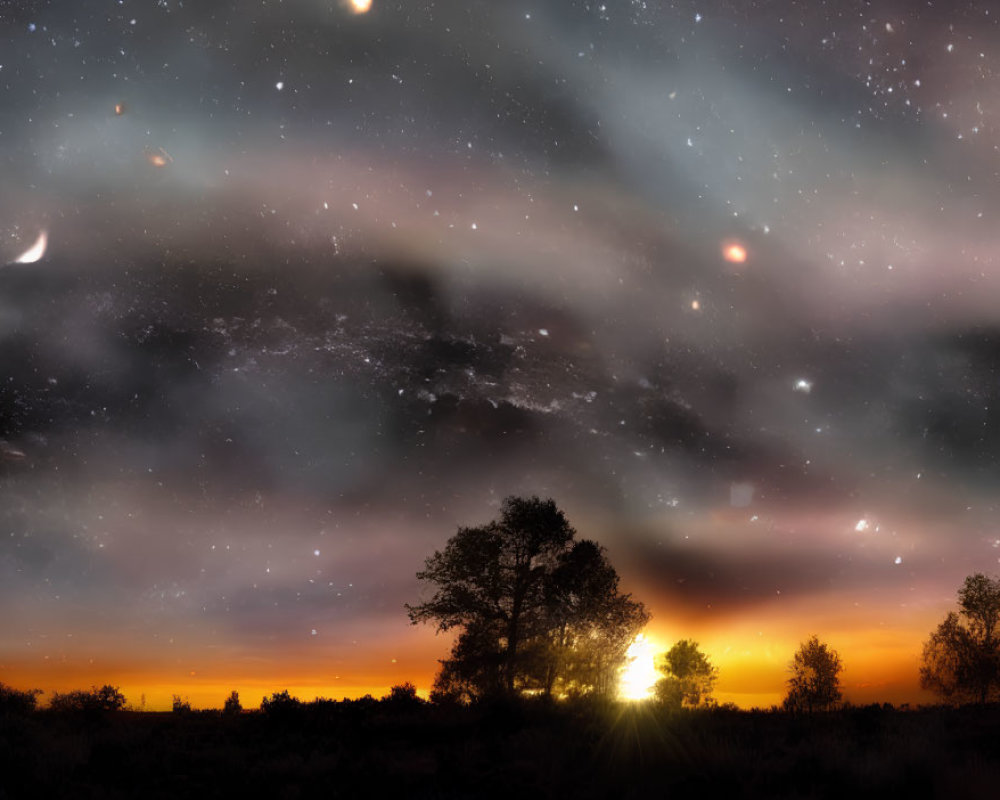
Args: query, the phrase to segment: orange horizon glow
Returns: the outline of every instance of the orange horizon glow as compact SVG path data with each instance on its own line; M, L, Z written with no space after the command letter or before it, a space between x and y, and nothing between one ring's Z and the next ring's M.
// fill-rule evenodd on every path
M198 708L220 708L232 690L238 691L245 708L258 708L262 698L286 689L300 699L382 697L394 686L410 681L427 697L442 658L447 657L454 636L410 625L402 609L387 612L379 624L322 628L316 637L304 626L301 634L277 641L270 636L249 641L240 629L222 634L214 624L182 626L163 618L156 627L93 630L87 610L59 606L35 618L18 647L13 637L0 660L0 682L20 689L43 689L42 706L54 693L110 684L119 686L132 706L138 706L144 693L148 710L169 710L174 693ZM798 646L814 634L839 653L845 667L840 680L845 700L854 703L932 704L937 697L919 688L918 670L924 641L953 607L961 573L931 580L918 571L910 572L909 589L902 597L897 588L860 584L787 591L778 576L773 595L715 597L704 587L697 590L648 569L639 569L625 547L609 556L619 565L623 588L645 603L653 618L642 633L660 655L680 639L693 639L719 671L713 694L718 703L731 702L742 708L768 708L784 699L789 665ZM882 537L874 530L859 533L855 512L827 515L787 513L764 526L747 521L747 510L722 507L715 513L687 519L683 531L707 553L724 546L734 559L768 545L784 528L820 532L848 554L861 547L868 556L877 551L887 570L906 569L893 564L903 537ZM911 529L910 534L932 558L929 542L942 540L930 529ZM29 619L28 602L9 608L10 619ZM591 518L586 528L604 528L601 520Z
M21 689L43 689L39 704L44 707L55 693L111 684L120 687L131 707L152 711L169 710L175 694L201 709L220 709L232 690L238 691L245 710L258 708L263 697L285 690L305 702L318 698L338 700L385 696L393 686L409 681L417 686L419 695L426 698L433 684L438 659L446 656L451 638L430 636L410 656L393 663L384 658L357 653L355 662L324 665L314 659L278 666L270 662L248 667L245 661L238 664L213 663L200 670L161 668L149 663L106 662L75 666L69 657L57 662L49 660L40 666L25 659L0 664L0 682ZM720 703L731 702L744 709L779 706L785 694L788 667L799 644L814 632L840 654L845 667L840 677L844 700L860 705L872 703L917 704L935 702L935 696L919 688L917 674L922 643L940 618L936 617L920 628L921 634L876 629L838 630L826 634L803 620L792 626L786 620L770 639L743 625L704 631L649 625L645 635L657 657L682 638L693 638L720 673L713 696ZM794 626L800 633L787 632ZM775 627L772 621L762 627Z

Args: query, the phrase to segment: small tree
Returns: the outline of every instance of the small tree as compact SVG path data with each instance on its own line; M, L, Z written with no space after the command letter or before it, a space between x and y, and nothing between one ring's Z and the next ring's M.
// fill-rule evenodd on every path
M243 711L237 690L233 690L229 696L225 701L223 709L224 714L238 715Z
M841 700L842 695L839 686L839 674L843 668L838 653L819 641L817 636L813 635L809 640L801 645L794 657L790 668L793 676L788 680L789 691L784 701L784 706L787 710L806 711L826 710Z
M393 685L388 694L382 698L382 703L392 709L402 711L417 708L423 705L424 701L418 696L416 686L411 682L407 681L402 684Z
M668 650L657 664L657 669L664 675L653 688L657 698L669 706L678 708L682 705L692 707L708 704L711 700L710 696L717 678L718 669L713 667L708 657L698 649L698 643L692 640L681 640Z
M174 713L181 714L190 713L192 709L190 702L186 698L182 699L180 695L174 694L172 697L172 710Z
M958 613L950 612L924 645L920 677L921 686L936 692L948 701L984 703L1000 697L1000 633L998 626L1000 619L1000 580L989 578L982 574L975 574L966 578L963 586L958 593L960 609Z

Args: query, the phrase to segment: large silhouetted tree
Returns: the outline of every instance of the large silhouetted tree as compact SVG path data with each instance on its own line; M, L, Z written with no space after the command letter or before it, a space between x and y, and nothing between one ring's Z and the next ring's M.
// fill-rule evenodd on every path
M459 529L443 550L433 554L417 577L436 587L432 598L407 608L412 623L435 621L439 630L461 629L448 659L443 661L435 686L435 696L474 698L497 693L533 690L544 692L610 692L630 641L649 619L642 604L618 592L618 577L599 544L586 540L574 542L575 532L551 499L506 497L499 519L481 526Z
M936 692L949 701L985 703L1000 698L1000 638L998 628L1000 620L1000 580L990 578L982 574L975 574L966 578L963 586L959 591L959 612L950 612L924 645L920 677L921 686Z
M709 701L718 672L717 668L713 667L707 656L698 649L698 643L692 640L681 640L671 647L656 664L658 670L664 675L654 687L654 692L658 699L670 706L678 708L682 705L696 707Z
M790 710L811 711L828 709L841 700L841 693L839 685L839 674L843 667L838 653L819 641L817 636L813 635L808 641L801 644L793 659L791 666L792 675L788 682L789 691L784 701L785 708Z
M624 663L629 645L649 620L649 616L640 602L618 592L619 577L607 558L604 549L591 540L582 540L563 550L544 582L544 600L539 615L544 634L537 636L531 643L532 662L526 664L525 684L527 688L539 689L546 694L585 693L612 694L616 688L620 666Z

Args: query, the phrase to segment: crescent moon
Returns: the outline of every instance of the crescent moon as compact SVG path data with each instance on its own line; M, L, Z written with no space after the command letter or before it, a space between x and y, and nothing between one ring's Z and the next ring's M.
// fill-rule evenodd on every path
M23 264L34 263L42 259L47 248L47 232L42 230L34 244L17 258L14 263Z

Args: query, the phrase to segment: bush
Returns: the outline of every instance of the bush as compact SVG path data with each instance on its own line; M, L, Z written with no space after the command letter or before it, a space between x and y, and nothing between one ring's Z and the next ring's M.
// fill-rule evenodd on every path
M55 711L82 712L107 712L120 711L125 707L126 699L117 686L106 685L99 688L93 687L88 691L77 690L65 694L55 693L50 704L50 708Z
M44 692L36 689L24 691L17 690L0 683L0 715L13 714L26 714L35 710L37 705L37 697Z
M172 712L180 714L189 713L193 710L190 703L187 699L183 699L178 695L174 694L172 697Z
M425 703L417 694L417 688L412 682L406 682L405 683L392 686L388 695L382 698L382 702L394 709L400 710L420 707Z

